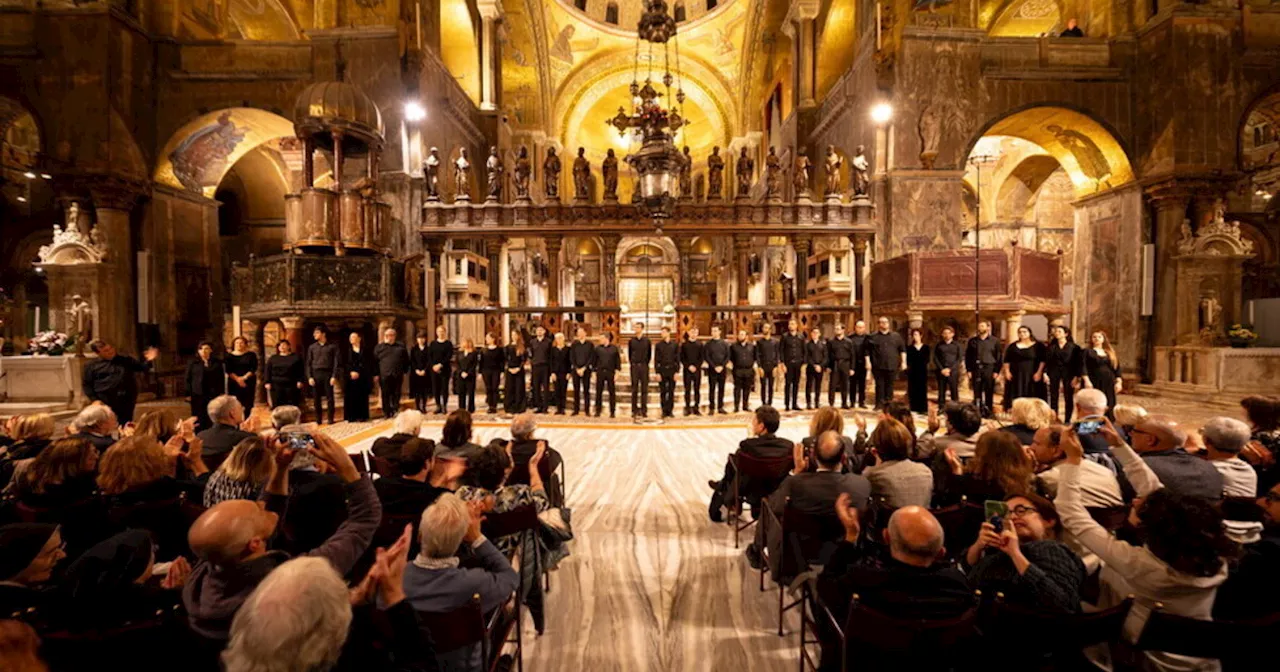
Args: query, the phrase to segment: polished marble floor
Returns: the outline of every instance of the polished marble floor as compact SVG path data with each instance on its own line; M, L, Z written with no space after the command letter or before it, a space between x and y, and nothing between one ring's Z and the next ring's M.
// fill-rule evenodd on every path
M745 414L737 426L598 429L584 426L544 427L536 433L564 455L575 538L571 545L572 554L553 575L545 634L539 638L526 626L526 670L745 672L795 669L798 652L798 621L790 614L786 637L776 635L776 588L760 593L757 578L733 543L731 528L707 519L708 479L719 476L727 455L746 434ZM351 449L363 448L389 429L384 422L349 436L345 441ZM506 425L478 425L475 439L481 443L506 434ZM806 422L789 419L778 434L797 439L806 433ZM441 425L432 423L423 435L438 439Z

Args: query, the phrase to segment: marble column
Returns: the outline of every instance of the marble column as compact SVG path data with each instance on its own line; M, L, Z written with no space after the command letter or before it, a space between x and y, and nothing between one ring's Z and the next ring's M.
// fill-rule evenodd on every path
M544 240L547 256L548 277L547 282L547 305L553 307L560 307L560 253L562 248L563 240L562 236L545 236Z
M1154 226L1154 240L1156 255L1154 290L1155 294L1152 336L1156 345L1172 345L1176 343L1177 333L1176 316L1177 312L1176 273L1173 258L1177 250L1177 242L1181 235L1181 227L1186 218L1190 195L1188 190L1171 182L1158 185L1147 190L1147 194L1156 210Z
M303 354L303 344L305 319L300 316L282 316L279 319L284 329L284 339L290 343L294 353Z
M426 241L426 286L424 294L424 301L427 312L428 332L434 334L434 328L442 323L440 316L440 308L444 299L443 284L444 269L442 265L445 240L441 238L431 238Z
M485 250L488 262L488 268L489 302L491 306L500 306L501 272L501 253L503 245L502 239L494 238L485 239Z
M1005 326L1005 343L1011 343L1017 340L1017 332L1022 323L1022 318L1026 315L1025 311L1011 311L1005 314L1004 318Z
M136 309L136 295L134 275L134 247L131 234L130 213L140 194L135 184L109 178L89 185L97 218L94 230L107 247L100 276L103 280L97 290L95 313L99 323L96 329L98 336L122 350L131 350L135 347ZM217 301L213 304L220 314L221 305L217 287L210 286ZM218 269L211 269L211 277L218 278ZM61 301L63 297L50 297L51 301Z
M865 279L864 273L866 261L866 254L868 242L866 234L850 234L849 238L853 252L854 266L851 270L850 305L856 305Z
M794 237L793 244L796 256L795 291L795 301L797 305L806 303L807 297L808 267L808 258L811 248L811 237L804 235Z
M923 329L924 317L923 312L917 310L907 311L906 316L909 328L914 329Z
M791 38L792 45L793 89L793 104L800 108L816 106L816 20L821 4L818 0L792 0L782 27L783 31Z
M309 136L304 140L303 157L303 169L304 187L309 188L314 187L314 159L315 145L313 137Z
M678 253L679 277L678 294L675 298L677 305L689 302L691 294L691 258L694 236L684 235L677 235L674 240Z
M621 236L614 234L602 235L602 251L601 260L602 268L601 279L604 301L605 305L617 305L616 255Z
M481 94L480 109L484 111L497 111L501 105L501 41L499 35L499 25L503 20L503 6L501 0L478 0L477 8L481 18L480 43L480 60Z
M751 245L751 239L749 235L740 234L734 236L734 242L735 264L737 268L737 285L736 300L738 305L747 305L749 301L749 292L750 278L749 265Z

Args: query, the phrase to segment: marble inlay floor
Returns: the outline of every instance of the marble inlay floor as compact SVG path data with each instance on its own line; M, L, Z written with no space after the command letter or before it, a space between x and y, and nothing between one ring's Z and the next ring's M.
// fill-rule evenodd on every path
M547 628L539 639L526 621L526 670L544 670L740 672L794 669L798 649L798 620L789 614L787 637L776 635L776 587L763 594L741 551L735 551L730 527L710 522L706 512L709 490L705 481L721 474L726 456L746 434L745 414L737 427L631 428L544 427L536 433L564 455L575 536L571 555L552 576L552 591L547 596ZM367 447L374 436L391 432L384 423L347 437L351 449ZM505 425L477 426L476 442L507 435ZM787 421L779 435L798 439L807 429L801 421ZM424 436L439 439L440 425L436 422L424 429Z

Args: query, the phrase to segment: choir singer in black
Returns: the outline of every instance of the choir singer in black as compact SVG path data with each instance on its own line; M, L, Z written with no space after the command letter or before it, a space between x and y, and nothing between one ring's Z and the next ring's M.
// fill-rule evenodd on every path
M202 430L212 426L208 413L208 403L219 396L227 393L225 369L222 361L213 358L213 346L211 342L205 341L200 343L197 349L197 358L188 364L185 381L187 392L190 397L191 415L197 418L197 429Z
M762 405L772 407L774 387L774 377L776 369L779 364L779 342L773 338L773 325L767 322L762 327L762 335L755 341L757 361L760 370L760 379L761 383L760 396Z
M429 344L429 336L426 331L418 331L415 335L415 345L409 350L410 368L410 393L414 401L415 407L419 412L426 413L428 401L431 396L431 369L428 352Z
M316 422L320 424L324 423L324 400L328 405L327 419L329 424L334 423L335 405L335 389L338 378L341 374L341 354L336 344L329 342L327 332L323 327L317 326L313 333L315 340L308 348L306 356L304 369L313 393Z
M531 339L527 347L530 356L531 374L531 395L533 407L537 413L546 413L550 402L549 394L550 372L550 358L552 342L548 336L545 326L538 324L535 331L535 338Z
M851 380L854 356L853 341L845 336L845 325L841 322L836 322L834 329L834 337L828 341L828 347L830 376L828 386L828 405L835 406L835 396L838 389L841 399L841 408L847 409L851 407L848 397L848 386Z
M572 368L570 362L570 349L567 343L563 332L558 332L554 336L550 359L551 381L553 393L553 402L556 407L556 415L564 415L566 406L570 372Z
M492 333L486 333L484 339L484 347L480 354L480 368L484 383L486 394L486 404L488 413L496 414L498 410L501 382L506 356L504 349L499 345L497 336Z
M757 374L757 360L755 346L750 340L748 333L744 328L738 331L736 340L730 347L730 359L733 371L734 393L734 412L744 411L751 412L750 399L754 381Z
M580 411L590 416L591 411L591 396L590 392L592 372L594 367L595 347L587 338L586 328L577 327L575 341L570 345L569 355L575 394L573 415L577 416Z
M869 336L865 346L869 356L872 374L876 387L875 393L876 409L882 409L893 397L893 385L899 372L906 369L906 345L901 334L890 330L890 320L886 317L879 317L878 322L878 331Z
M819 328L815 327L810 330L810 340L805 343L806 383L806 409L811 410L821 405L821 384L824 371L828 365L829 355L827 344L821 337L821 332Z
M722 414L726 413L724 402L725 386L730 352L728 344L722 339L720 327L711 326L711 339L703 346L703 354L707 369L709 400L709 412L712 416L717 412Z
M378 376L377 380L383 414L388 419L399 413L404 377L409 370L410 362L409 352L397 339L397 331L393 328L385 328L382 335L382 341L374 348L374 356L377 361Z
M651 342L644 334L644 323L637 321L634 325L634 334L627 346L631 382L631 412L633 418L647 417L647 404L650 363L652 358L653 346Z
M302 358L293 352L292 345L288 340L281 340L276 347L276 354L268 358L266 382L265 386L272 409L285 405L301 407L301 398L305 380L304 367Z
M692 327L686 332L684 342L680 347L680 362L683 372L683 380L685 404L684 416L700 415L700 398L702 369L704 365L704 346L698 339L698 327Z
M980 320L977 326L977 334L969 339L966 349L965 358L966 369L970 376L974 397L974 402L979 408L983 417L991 417L994 403L995 381L999 378L1002 361L1003 347L998 338L991 334L991 323L986 320Z
M437 408L437 413L443 415L447 413L449 390L449 384L451 376L451 364L454 357L454 346L447 336L448 332L444 324L436 327L436 338L428 347L428 361L430 366L431 386Z
M620 367L621 361L620 351L614 343L614 333L607 331L599 337L594 354L594 367L596 378L595 416L600 418L602 411L602 400L604 389L608 387L609 394L610 418L616 417L616 399L615 376Z
M784 370L784 405L786 411L796 411L800 410L798 402L799 386L801 375L806 359L806 340L799 330L798 320L792 319L788 325L789 331L780 338L781 360Z
M950 401L959 401L958 394L958 386L962 361L960 344L955 340L955 329L947 325L941 330L942 340L934 346L933 358L938 388L937 404L940 409L944 407L949 393Z
M664 326L661 330L661 339L656 345L654 351L654 364L659 377L660 404L663 418L673 418L675 398L676 374L680 369L679 345L672 339L671 329Z
M470 413L475 413L476 380L480 370L480 355L476 350L473 339L469 337L463 339L461 347L456 355L457 370L454 380L454 391L458 398L458 408L466 410Z

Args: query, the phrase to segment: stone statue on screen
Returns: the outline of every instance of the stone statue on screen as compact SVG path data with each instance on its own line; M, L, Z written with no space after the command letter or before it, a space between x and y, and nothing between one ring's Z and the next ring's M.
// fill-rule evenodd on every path
M528 199L529 195L529 188L532 171L532 167L527 146L521 146L520 151L515 163L514 172L514 185L517 199Z
M796 198L810 196L810 184L812 164L805 151L801 149L795 165L793 179Z
M457 159L454 159L455 201L469 201L471 192L471 179L470 175L471 163L468 157L468 153L466 148L462 148Z
M590 163L585 157L585 148L579 147L578 152L573 165L572 172L575 194L575 200L584 201L588 200L590 196L591 176Z
M708 181L707 196L708 200L718 200L722 197L723 179L723 175L725 167L725 161L720 155L720 147L714 146L712 152L707 159L708 175Z
M766 198L775 199L780 197L781 189L781 180L782 168L780 160L777 155L774 148L770 147L766 156L765 165L765 176Z
M693 194L692 177L692 169L693 163L689 148L686 144L683 149L683 154L684 162L680 170L679 181L680 198L685 199L692 198Z
M499 155L497 146L491 146L489 157L486 162L487 178L487 200L491 202L496 202L500 200L502 188L502 178L505 168Z
M749 195L752 185L752 181L754 173L754 160L748 154L748 148L744 146L741 150L736 166L737 188L737 197L745 197Z
M77 293L68 299L66 311L67 321L66 329L74 334L81 341L92 334L92 306Z
M544 172L544 192L547 199L559 200L558 189L561 170L562 169L561 162L554 147L549 147L543 164Z
M423 170L425 182L425 187L428 201L439 201L439 174L441 162L438 147L431 147L429 154L423 162Z
M614 150L610 147L602 164L602 172L604 191L604 199L607 201L617 201L618 173L618 160Z
M859 144L855 155L851 162L853 174L853 190L855 196L867 196L869 192L869 163L865 155L865 146ZM834 147L830 150L834 152ZM836 178L838 181L838 174Z

